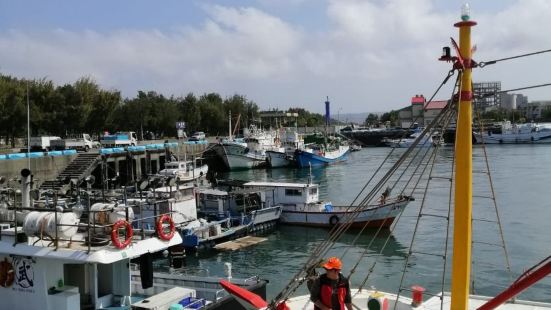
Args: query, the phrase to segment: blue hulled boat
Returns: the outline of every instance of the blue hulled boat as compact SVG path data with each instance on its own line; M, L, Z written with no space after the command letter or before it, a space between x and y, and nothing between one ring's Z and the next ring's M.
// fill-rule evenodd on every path
M332 150L324 150L323 148L313 149L300 149L296 150L295 154L296 162L299 167L319 166L323 166L332 164L344 161L348 159L348 154L350 150L349 145L341 145L336 148Z

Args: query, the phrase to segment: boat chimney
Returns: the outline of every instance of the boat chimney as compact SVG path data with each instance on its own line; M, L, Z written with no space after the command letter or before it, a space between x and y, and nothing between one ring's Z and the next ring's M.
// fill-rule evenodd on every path
M22 207L25 208L30 208L30 192L32 181L32 177L31 172L29 169L25 168L21 170L21 183Z

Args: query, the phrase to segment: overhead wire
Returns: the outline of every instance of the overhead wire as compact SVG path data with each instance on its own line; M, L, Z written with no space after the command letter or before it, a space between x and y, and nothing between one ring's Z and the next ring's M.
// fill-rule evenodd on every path
M517 55L515 56L507 57L499 59L488 61L479 62L477 65L478 67L483 68L488 65L496 64L497 63L503 61L521 58L540 54L551 52L551 49L546 49L548 50L544 50L523 54Z

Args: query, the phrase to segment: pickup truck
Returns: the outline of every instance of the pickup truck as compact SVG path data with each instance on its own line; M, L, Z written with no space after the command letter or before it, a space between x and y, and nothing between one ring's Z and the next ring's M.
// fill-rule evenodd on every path
M105 135L100 139L101 147L106 147L131 146L137 146L137 136L135 132L118 132L111 135Z
M79 136L74 138L68 138L59 140L55 140L51 141L51 149L61 150L70 149L81 150L87 152L91 149L99 147L99 143L91 139L90 134L83 134Z
M61 140L61 138L57 136L41 136L37 137L31 137L29 142L30 148L33 151L48 151L52 149L51 145L54 141ZM21 150L25 152L27 151L25 150Z

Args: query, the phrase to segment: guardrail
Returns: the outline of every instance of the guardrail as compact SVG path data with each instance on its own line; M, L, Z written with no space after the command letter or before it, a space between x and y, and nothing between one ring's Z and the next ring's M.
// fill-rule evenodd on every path
M103 155L130 152L143 152L149 150L157 150L169 148L178 148L178 142L169 142L167 143L162 143L152 144L133 146L122 147L106 148L100 148L99 153ZM73 155L77 154L77 151L73 149L69 149L65 150L58 151L40 152L20 153L4 154L0 154L0 160L13 160L31 158L35 158L51 156L56 156ZM188 141L182 142L182 144L189 145L204 144L208 144L208 141L204 140L205 141Z

